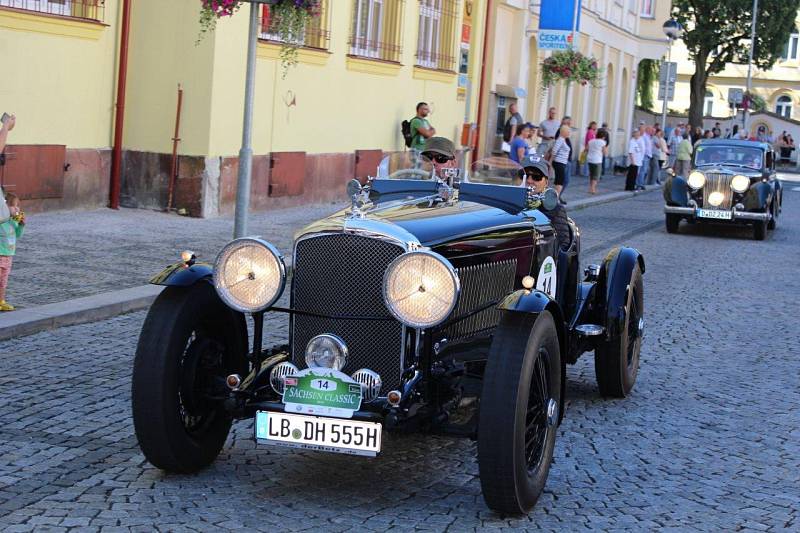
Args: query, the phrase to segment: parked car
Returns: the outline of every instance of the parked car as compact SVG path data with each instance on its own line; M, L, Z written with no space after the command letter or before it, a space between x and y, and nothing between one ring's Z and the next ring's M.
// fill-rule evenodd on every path
M669 233L677 233L682 218L692 222L752 225L755 240L763 240L768 229L775 229L782 205L782 185L775 175L776 154L768 143L754 141L723 139L703 139L696 145L693 155L692 169L687 177L673 176L665 182L663 189L665 204L666 228Z
M476 438L481 487L488 506L503 513L525 513L533 507L548 477L559 422L564 412L565 366L592 349L600 392L605 396L625 397L637 378L644 323L643 290L644 259L634 248L613 248L600 265L589 265L581 280L579 228L569 219L569 246L558 246L553 225L542 209L553 209L558 201L552 189L537 194L522 184L521 168L506 158L478 161L463 181L453 169L436 176L429 161L404 153L385 159L378 177L362 188L356 181L347 186L352 206L302 229L295 238L290 273L280 253L267 241L253 237L234 240L223 248L213 265L199 262L191 252L152 280L166 287L151 307L141 332L133 372L132 402L135 433L144 455L154 466L172 472L194 472L211 463L222 449L233 420L254 419L257 443L372 456L383 451L382 431L420 431ZM265 312L290 314L289 344L261 349ZM287 285L290 292L290 307L275 305ZM248 346L247 317L253 320L253 344Z

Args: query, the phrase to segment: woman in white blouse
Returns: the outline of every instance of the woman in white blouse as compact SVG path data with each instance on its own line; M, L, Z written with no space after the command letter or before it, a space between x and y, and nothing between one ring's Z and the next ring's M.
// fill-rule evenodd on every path
M597 184L602 172L602 164L604 156L608 156L608 133L604 130L600 130L597 134L595 138L587 142L587 154L586 158L589 168L589 194L597 194Z
M569 163L571 148L567 142L570 132L569 126L563 125L560 129L556 140L552 148L552 153L551 158L555 174L555 188L560 197L561 192L564 186L565 182L567 167ZM566 203L562 199L561 203Z

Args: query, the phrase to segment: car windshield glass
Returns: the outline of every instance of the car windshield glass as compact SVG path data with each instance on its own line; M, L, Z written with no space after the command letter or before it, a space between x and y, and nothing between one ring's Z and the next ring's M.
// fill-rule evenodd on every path
M752 147L730 146L701 146L696 147L695 166L710 165L728 165L744 166L755 169L762 169L763 149Z
M521 186L524 173L523 168L517 163L505 157L491 157L476 161L472 165L469 172L468 181L472 183L513 186Z
M428 180L432 179L433 173L433 165L430 159L413 151L395 153L385 157L378 166L378 173L377 177L380 179L411 179Z

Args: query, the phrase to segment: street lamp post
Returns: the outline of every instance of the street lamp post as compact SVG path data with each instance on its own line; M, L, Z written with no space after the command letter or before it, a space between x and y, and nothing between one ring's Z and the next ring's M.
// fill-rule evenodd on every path
M747 101L747 106L744 110L743 121L743 127L744 131L747 131L751 100L750 95L751 91L752 79L751 75L752 71L753 54L755 45L755 39L757 16L758 0L753 0L751 32L751 42L749 52L747 79L746 87Z
M664 132L666 129L666 120L671 74L671 51L672 45L675 39L679 38L682 32L682 27L679 22L673 19L671 19L663 24L662 29L669 40L667 62L667 66L664 87L664 96L662 106L662 113L661 128Z

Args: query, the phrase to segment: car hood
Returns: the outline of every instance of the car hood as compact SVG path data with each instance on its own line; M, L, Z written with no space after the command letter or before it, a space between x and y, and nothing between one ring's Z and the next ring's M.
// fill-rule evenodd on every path
M307 226L295 235L297 239L310 233L340 231L373 234L389 237L404 243L410 242L424 246L433 246L457 239L531 224L529 216L524 213L511 213L502 209L468 201L443 201L437 197L427 197L419 199L382 203L367 210L356 216L351 215L351 208L344 209L326 218Z

